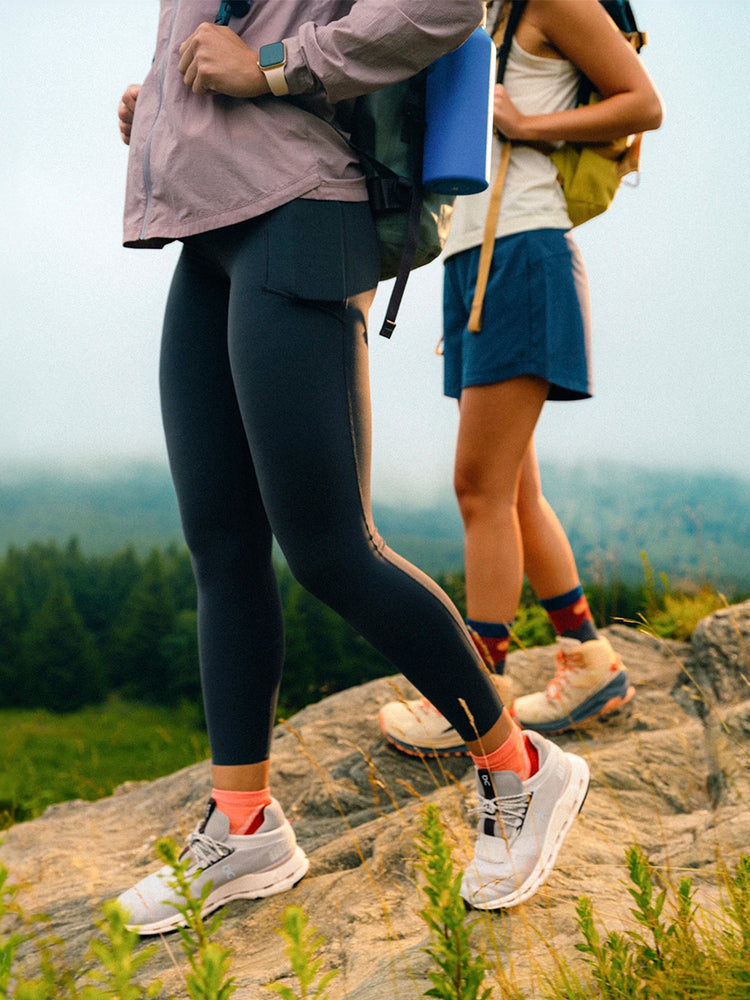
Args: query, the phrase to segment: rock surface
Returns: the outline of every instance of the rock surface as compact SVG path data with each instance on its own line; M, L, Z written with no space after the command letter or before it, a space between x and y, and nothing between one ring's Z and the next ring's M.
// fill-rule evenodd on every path
M544 995L540 972L559 953L576 963L575 901L582 893L592 898L597 916L611 930L628 921L631 901L625 886L624 848L637 842L674 883L687 871L698 888L698 899L710 909L715 893L717 861L733 866L747 844L750 821L750 773L747 742L750 731L750 602L722 611L701 623L692 644L664 642L633 628L615 626L605 632L627 666L638 693L630 710L581 732L556 738L562 746L586 756L593 779L586 805L564 845L554 873L536 897L517 909L482 917L475 931L526 998ZM428 988L427 929L417 914L423 903L415 861L420 808L425 801L437 801L454 840L457 861L470 857L474 829L465 808L473 802L473 771L464 757L428 764L401 755L385 744L377 730L377 711L385 701L416 694L402 677L375 681L331 697L302 711L275 735L272 785L311 860L309 875L292 892L265 900L235 902L227 908L218 939L234 951L232 966L240 998L271 996L262 985L291 975L277 930L285 906L299 903L325 938L324 963L341 971L330 987L331 1000L414 1000ZM93 803L73 802L50 808L40 819L11 828L0 847L0 858L24 889L18 898L25 911L47 914L73 966L83 965L100 905L154 867L154 843L166 833L182 840L202 815L209 786L209 766L206 762L148 784L124 786L110 798ZM542 687L553 672L554 647L512 653L508 670L518 694ZM184 996L184 959L177 939L171 935L145 967L143 981L162 978L166 996ZM36 961L30 951L22 960L29 975Z

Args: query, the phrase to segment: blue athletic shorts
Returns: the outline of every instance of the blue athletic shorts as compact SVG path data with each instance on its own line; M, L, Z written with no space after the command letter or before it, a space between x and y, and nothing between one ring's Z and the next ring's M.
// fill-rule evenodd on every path
M588 285L581 253L567 230L541 229L497 238L484 303L481 332L469 333L467 327L477 276L480 248L473 248L447 258L444 273L444 395L459 399L464 387L497 383L522 375L536 375L550 382L549 399L568 400L587 398L592 394L590 351L590 313Z

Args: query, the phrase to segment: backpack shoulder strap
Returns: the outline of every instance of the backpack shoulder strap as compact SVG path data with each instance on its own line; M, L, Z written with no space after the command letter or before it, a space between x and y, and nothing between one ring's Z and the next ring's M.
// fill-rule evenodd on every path
M405 240L394 284L380 331L380 335L390 340L396 325L396 319L409 275L416 255L420 232L420 225L424 196L424 190L422 184L422 154L426 124L423 103L418 97L419 88L423 87L425 76L423 72L411 78L411 84L406 106L404 129L411 140L412 162L411 192L407 217Z
M475 333L481 332L483 305L489 275L495 239L495 234L512 144L506 139L503 143L500 164L493 183L480 253L477 279L468 324L468 331ZM514 0L505 7L510 7L510 11L503 10L498 25L493 34L493 39L498 47L498 62L497 79L500 83L503 79L513 37L526 5L525 0Z
M497 59L497 82L502 84L513 38L527 4L526 0L507 0L493 35L493 40L498 48Z
M245 0L222 0L214 22L214 24L227 26L231 17L244 17L249 11L252 3Z
M470 314L467 326L470 332L477 333L481 332L483 304L488 281L495 239L495 233L511 149L509 140L503 143L500 165L493 184L480 253L477 278Z

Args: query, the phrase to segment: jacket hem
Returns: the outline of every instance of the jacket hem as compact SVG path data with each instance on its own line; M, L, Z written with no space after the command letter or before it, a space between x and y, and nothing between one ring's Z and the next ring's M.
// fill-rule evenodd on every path
M171 242L219 229L258 217L300 197L310 197L321 188L321 179L317 173L296 181L293 185L273 192L256 201L235 207L222 213L203 216L197 216L164 226L157 220L153 220L144 235L135 227L126 228L123 238L123 246L127 248L160 249ZM358 200L354 199L342 199L338 191L329 191L324 185L325 197L318 195L321 200Z

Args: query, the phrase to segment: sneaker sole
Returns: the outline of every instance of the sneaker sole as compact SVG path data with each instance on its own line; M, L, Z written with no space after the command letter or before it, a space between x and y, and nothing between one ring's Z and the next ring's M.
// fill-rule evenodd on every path
M622 671L603 688L582 703L567 716L547 721L540 722L523 720L515 716L520 726L547 735L564 733L580 728L584 728L586 724L603 716L618 711L632 701L636 692L634 686L629 684L627 672Z
M201 913L202 918L209 915L222 906L236 899L249 899L264 898L289 890L299 883L309 869L309 860L298 845L291 857L281 865L264 872L252 873L238 878L209 893ZM127 929L142 936L161 934L186 926L185 918L176 910L174 914L150 924L126 925Z
M460 746L455 745L446 747L437 747L433 746L425 747L403 741L389 733L385 732L383 734L388 742L394 747L400 751L408 755L421 758L430 758L460 756L470 756L469 751L463 742Z
M479 910L493 910L517 906L529 899L548 879L563 843L574 821L584 805L590 782L589 768L582 758L572 754L566 754L571 766L571 770L567 784L553 811L538 863L521 886L515 892L488 902L475 902L464 899L471 908Z

